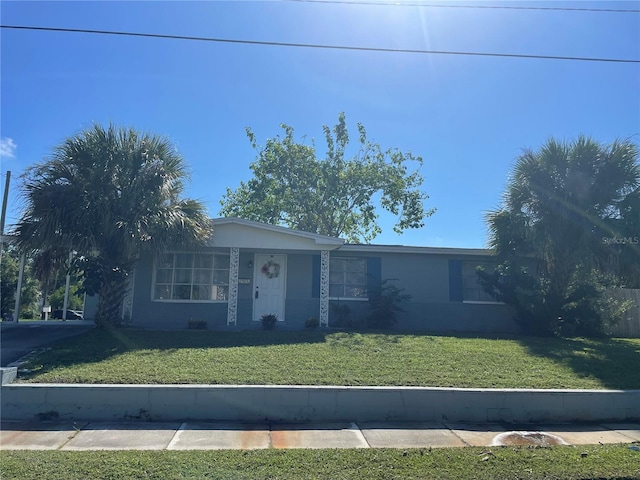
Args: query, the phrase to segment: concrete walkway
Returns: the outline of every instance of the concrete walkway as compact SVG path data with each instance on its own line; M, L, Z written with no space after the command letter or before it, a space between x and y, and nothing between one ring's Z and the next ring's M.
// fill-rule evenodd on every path
M178 422L123 422L97 423L64 421L40 422L21 422L3 421L0 428L0 450L194 450L290 448L421 448L516 445L574 445L620 443L640 443L640 424L565 425L528 425L521 428L511 425L489 424L482 425L466 424L370 423L295 424L283 425L195 422L182 423ZM640 448L634 444L629 448Z

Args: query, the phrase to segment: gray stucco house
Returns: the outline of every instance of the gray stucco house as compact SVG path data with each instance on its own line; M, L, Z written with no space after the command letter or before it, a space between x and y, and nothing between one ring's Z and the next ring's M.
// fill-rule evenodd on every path
M209 246L195 251L171 251L142 257L132 278L125 304L125 317L135 328L184 329L190 319L206 320L209 330L258 328L262 314L277 314L280 328L302 329L309 318L317 318L322 326L335 326L338 319L334 305L348 305L347 311L356 318L368 309L367 293L372 282L391 279L413 297L403 305L404 311L396 328L404 330L502 332L518 332L511 308L494 301L484 293L477 282L475 267L480 264L492 264L492 252L482 249L473 249L347 244L341 239L235 218L214 219L214 235Z

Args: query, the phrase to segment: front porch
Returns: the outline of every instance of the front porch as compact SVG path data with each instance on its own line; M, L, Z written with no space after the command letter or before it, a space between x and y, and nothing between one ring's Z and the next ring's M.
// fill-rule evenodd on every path
M343 240L234 218L214 219L214 235L209 245L195 251L166 252L159 256L143 258L137 270L125 310L129 311L133 326L156 328L179 328L191 319L205 320L212 328L242 329L251 328L264 314L276 314L283 326L302 326L310 318L318 318L320 326L329 326L329 268L331 252L344 244Z

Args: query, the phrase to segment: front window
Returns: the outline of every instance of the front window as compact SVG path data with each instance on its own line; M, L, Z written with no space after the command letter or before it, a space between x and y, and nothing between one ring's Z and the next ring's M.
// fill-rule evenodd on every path
M230 255L207 253L188 253L176 252L160 254L156 261L154 292L153 300L198 301L228 301Z
M367 299L367 294L366 263L366 259L362 258L352 258L330 257L330 264L329 297L337 299Z
M483 267L487 272L491 272L495 268L495 264L481 262L465 261L463 264L463 300L467 302L496 302L496 299L486 292L481 285L479 279L476 269L479 266Z

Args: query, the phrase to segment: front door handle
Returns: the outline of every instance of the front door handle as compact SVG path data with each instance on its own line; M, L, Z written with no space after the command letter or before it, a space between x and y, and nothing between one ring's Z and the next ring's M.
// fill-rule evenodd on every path
M255 295L255 299L258 299L259 298L259 294L258 287L256 287Z

